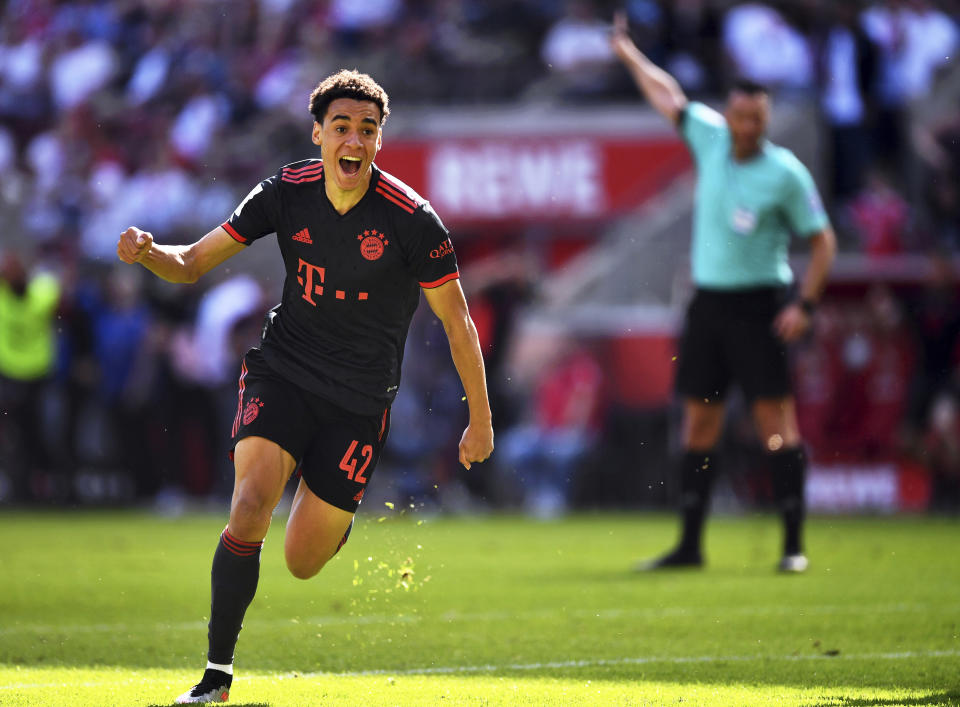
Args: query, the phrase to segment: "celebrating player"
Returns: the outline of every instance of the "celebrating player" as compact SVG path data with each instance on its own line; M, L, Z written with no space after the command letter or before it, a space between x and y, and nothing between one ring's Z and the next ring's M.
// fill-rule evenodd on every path
M467 468L488 458L493 448L493 433L482 358L475 329L460 285L456 257L447 231L428 203L406 185L376 167L373 161L382 143L382 126L389 113L387 93L369 75L343 70L323 80L310 95L309 109L314 118L312 137L322 156L287 165L255 187L227 221L188 247L158 246L150 233L131 226L121 235L116 251L125 263L139 263L160 277L173 282L192 282L263 236L275 233L287 273L281 303L269 313L259 348L251 349L242 361L237 415L233 425L235 483L228 525L222 533L213 558L207 668L200 682L176 700L179 704L226 700L232 682L234 650L244 615L257 589L261 546L289 476L299 467L302 474L292 505L284 542L288 571L302 580L314 576L347 540L355 512L379 460L389 428L390 406L397 392L406 335L421 292L444 327L469 408L469 422L459 444L459 461Z
M701 532L717 467L716 444L722 430L725 392L732 381L740 383L772 468L774 493L785 522L784 552L778 568L784 571L803 572L809 564L802 548L805 460L790 386L786 345L799 339L810 327L811 315L824 286L836 249L835 238L810 173L791 152L765 139L771 105L766 89L750 82L740 82L729 92L724 116L697 102L689 102L675 79L640 52L628 35L626 19L622 14L615 18L612 47L652 106L676 126L692 152L697 167L692 250L692 277L697 290L689 307L681 340L676 385L684 400L683 453L680 474L683 531L677 549L641 568L702 565ZM812 257L796 297L792 295L793 276L787 260L790 231L809 241Z

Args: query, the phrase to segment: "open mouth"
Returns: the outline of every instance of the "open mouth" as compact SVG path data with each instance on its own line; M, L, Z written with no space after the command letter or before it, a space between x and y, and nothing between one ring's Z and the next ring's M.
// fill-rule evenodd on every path
M361 158L349 156L345 156L338 159L341 171L349 176L356 175L360 170L362 163Z

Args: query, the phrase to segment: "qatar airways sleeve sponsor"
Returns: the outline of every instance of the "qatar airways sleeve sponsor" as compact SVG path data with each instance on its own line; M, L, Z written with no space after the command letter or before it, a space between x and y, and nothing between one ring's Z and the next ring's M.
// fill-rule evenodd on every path
M421 287L428 288L436 287L459 276L456 256L452 241L447 230L429 204L425 204L420 217L417 221L410 252L412 271Z

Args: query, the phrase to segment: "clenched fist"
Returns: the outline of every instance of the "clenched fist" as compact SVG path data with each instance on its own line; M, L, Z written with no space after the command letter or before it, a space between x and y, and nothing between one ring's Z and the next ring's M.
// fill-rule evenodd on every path
M122 233L117 244L117 254L120 260L129 264L140 262L149 252L153 244L153 237L151 233L143 231L136 227L131 226Z

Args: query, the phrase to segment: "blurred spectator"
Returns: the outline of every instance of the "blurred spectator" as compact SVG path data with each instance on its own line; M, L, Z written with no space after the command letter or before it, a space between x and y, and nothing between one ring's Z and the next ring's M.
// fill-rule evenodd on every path
M53 103L58 110L67 111L81 104L93 93L106 85L116 71L116 57L110 44L102 40L85 41L81 35L72 30L67 33L63 43L64 49L52 60L49 77Z
M958 42L958 29L955 21L937 9L927 0L886 0L872 5L863 15L863 28L880 49L880 59L877 91L878 111L874 143L875 153L885 157L890 164L902 163L905 147L906 112L911 101L930 93L936 70L947 63L955 52Z
M593 449L598 439L603 416L603 372L589 348L567 343L555 350L556 359L544 369L529 402L528 420L504 432L499 449L500 463L518 479L525 510L538 517L549 518L566 512L571 502L579 465Z
M228 116L228 106L225 98L210 92L201 86L197 86L192 97L188 100L174 120L170 132L170 142L179 158L187 164L198 165L207 154L217 132L224 124Z
M895 255L904 251L909 221L909 208L905 199L896 191L883 171L875 168L869 175L865 188L857 194L848 207L849 220L859 240L861 251L870 256L884 256Z
M934 509L956 512L960 509L960 408L955 394L941 393L934 401L930 410L929 420L922 444L922 459L931 471L932 485L931 503Z
M541 48L542 58L557 82L558 94L568 99L576 100L589 99L610 90L614 74L613 55L609 44L610 24L600 19L591 0L568 0L565 7L565 14L549 28Z
M873 351L866 379L866 411L862 425L862 456L869 460L890 460L896 457L900 446L900 429L909 404L909 381L915 366L915 355L903 309L888 286L874 284L867 293L866 304L869 332Z
M0 443L4 468L0 468L0 474L10 474L14 493L22 497L41 497L45 495L43 484L51 466L44 434L46 427L42 408L46 386L52 373L55 360L55 313L60 294L60 285L53 275L45 273L30 275L19 255L7 251L0 261L0 408L3 412L3 420L0 424Z
M813 335L799 347L795 354L793 373L796 388L798 421L803 437L809 445L814 461L819 461L825 454L832 454L831 441L833 410L844 402L839 398L840 380L843 372L840 351L844 322L843 312L837 304L825 300L816 311L813 323Z
M469 495L463 483L473 484L477 496L488 498L486 475L458 475L450 460L456 458L456 449L462 424L466 417L466 406L461 399L462 389L449 356L449 348L440 322L428 308L419 307L412 320L405 349L403 376L398 394L391 408L390 427L390 442L384 453L384 466L393 479L401 501L442 507L448 510L459 510Z
M799 352L795 375L798 385L798 418L815 460L825 463L887 461L896 459L900 449L899 431L909 402L909 379L915 365L912 342L906 334L907 327L901 307L888 287L880 285L870 288L865 300L836 305L827 305L818 313L814 340Z
M860 25L857 4L848 2L825 5L826 16L824 25L819 34L817 64L820 93L820 106L829 130L830 163L832 195L843 204L862 188L864 174L870 162L869 128L872 111L872 90L876 80L877 62L876 48Z
M664 28L665 50L664 68L675 77L688 94L703 94L721 85L722 62L719 55L720 23L717 9L706 0L680 0L665 4ZM637 22L635 14L629 13L631 24L635 26Z
M907 309L911 316L911 322L918 353L918 362L912 384L910 409L907 421L913 430L920 430L928 419L931 402L939 393L950 390L955 384L958 342L960 344L960 293L957 288L956 274L949 256L937 254L930 257L926 280L923 289Z
M364 48L398 19L399 15L403 8L402 0L368 0L364 2L357 2L353 0L330 0L328 11L328 22L341 46L348 48Z
M519 409L507 365L507 361L515 332L515 323L519 315L534 297L537 275L542 270L534 258L514 253L494 255L472 264L465 276L466 293L470 301L471 315L476 325L484 359L492 413L499 426L505 428L514 426Z
M939 246L955 250L960 249L960 109L957 109L950 117L929 128L918 128L915 141L917 152L924 161L926 169L926 191L930 216L930 225L935 235L935 241Z
M723 44L735 72L744 77L771 87L802 89L811 87L813 79L813 56L809 40L776 9L768 5L757 3L744 3L733 8L726 14L723 27Z
M172 378L169 391L176 409L171 416L175 432L168 443L180 451L173 457L186 460L186 469L178 470L177 479L170 479L173 486L181 486L196 496L214 491L221 495L230 495L233 485L233 467L229 459L230 443L228 431L237 412L236 380L242 355L257 343L262 318L268 308L260 285L248 275L236 275L213 286L201 297L194 322L179 328L168 341ZM239 341L234 338L238 331L243 331ZM251 324L256 330L250 333Z
M27 133L39 126L37 122L48 111L48 95L44 72L44 55L49 47L42 40L39 32L31 32L28 21L0 20L0 117L18 130Z
M152 389L157 371L156 357L162 341L152 335L152 315L142 297L140 271L115 267L102 284L89 282L81 289L78 300L90 324L92 353L97 366L93 398L87 401L84 414L90 433L80 435L85 447L79 456L121 470L131 481L136 497L149 499L159 488L161 477L157 467L158 457L149 437Z

